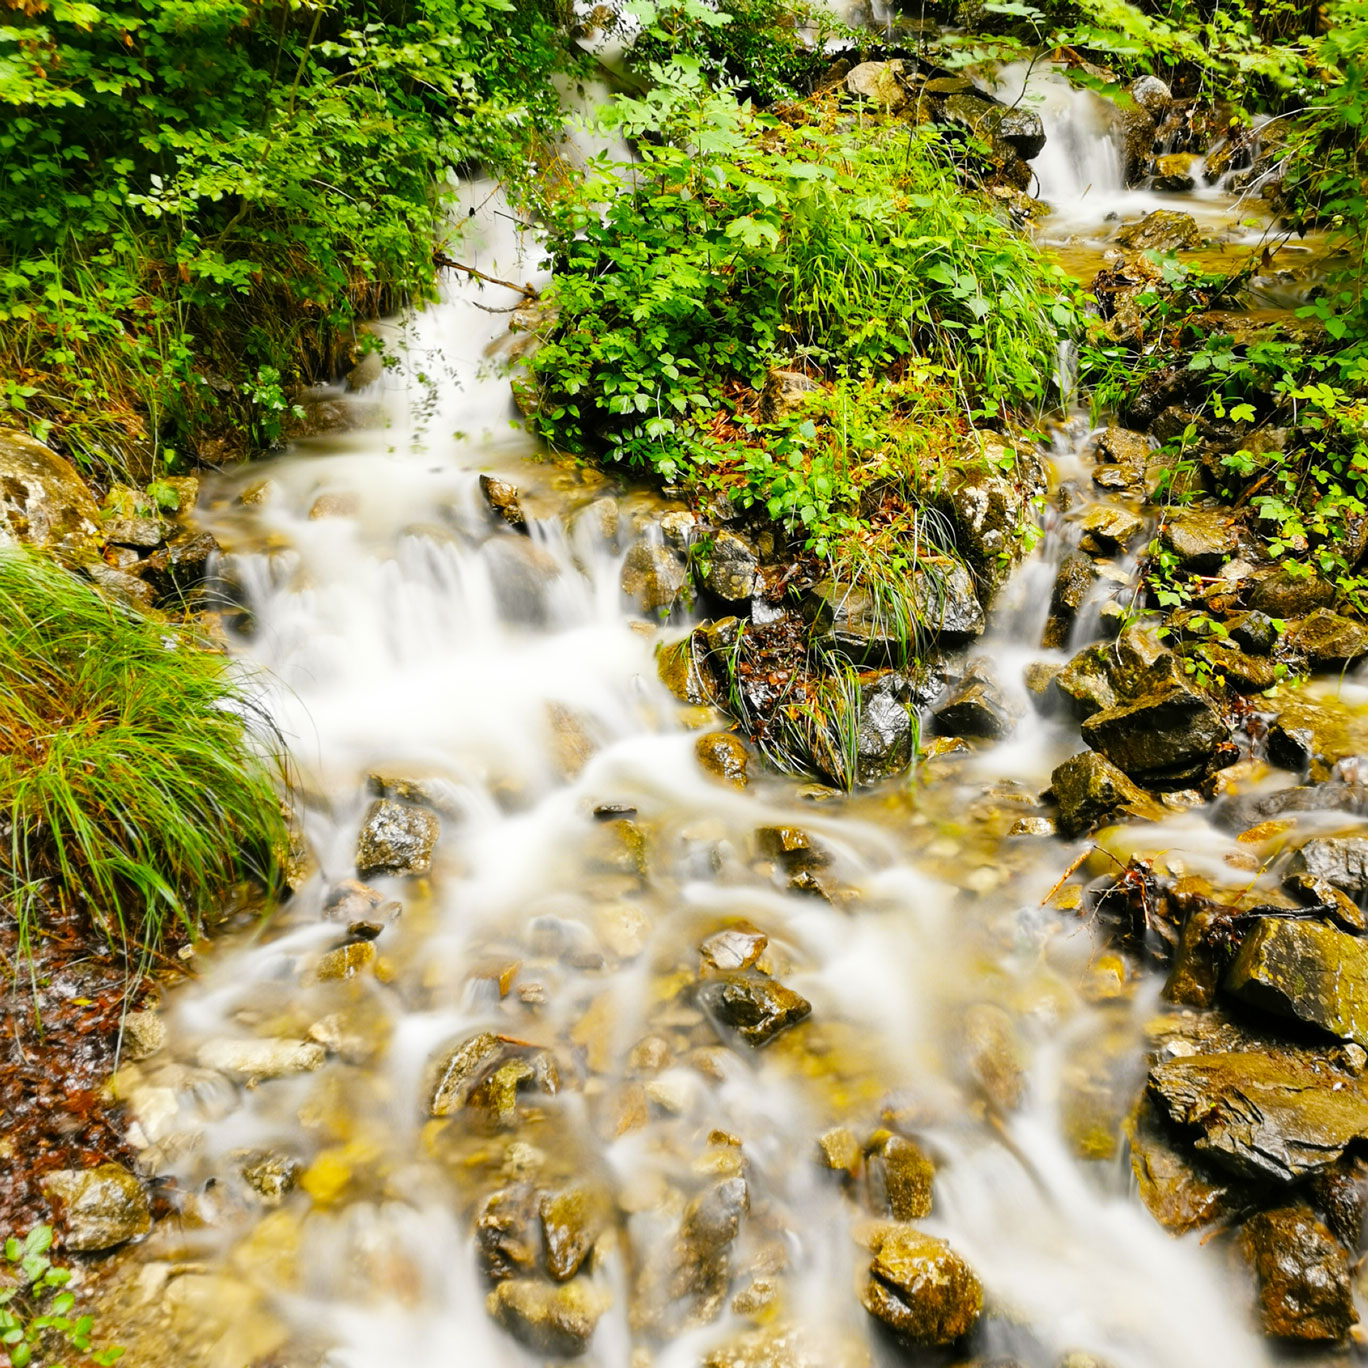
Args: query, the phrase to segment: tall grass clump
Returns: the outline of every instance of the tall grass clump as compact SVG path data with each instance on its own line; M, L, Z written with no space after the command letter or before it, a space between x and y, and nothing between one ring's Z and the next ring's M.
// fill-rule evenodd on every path
M0 904L12 903L22 949L32 947L49 907L85 915L114 948L133 958L153 949L176 927L192 933L202 917L245 877L273 886L288 841L278 790L280 755L275 738L222 655L204 645L192 632L108 602L86 583L52 563L13 550L0 552L0 893Z

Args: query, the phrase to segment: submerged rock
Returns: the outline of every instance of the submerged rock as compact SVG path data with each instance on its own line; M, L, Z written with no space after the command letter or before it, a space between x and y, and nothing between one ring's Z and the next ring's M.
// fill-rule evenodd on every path
M978 1003L966 1009L961 1025L961 1043L964 1064L970 1080L993 1111L1003 1114L1013 1111L1020 1103L1025 1093L1025 1056L1013 1019L1004 1009L994 1004Z
M1149 799L1125 774L1102 755L1089 751L1072 757L1056 768L1051 777L1051 785L1059 811L1059 828L1064 835L1073 837L1084 833L1119 810L1144 811L1149 805Z
M1261 1321L1267 1335L1301 1341L1330 1342L1340 1340L1359 1319L1353 1303L1349 1255L1336 1241L1329 1230L1303 1208L1289 1206L1256 1214L1244 1225L1240 1246L1256 1274Z
M482 1032L447 1048L430 1068L428 1094L428 1111L434 1117L450 1116L461 1107L484 1076L506 1057L506 1041L491 1032Z
M1097 577L1098 571L1091 558L1081 552L1073 552L1061 562L1052 591L1049 615L1042 638L1042 646L1048 649L1056 649L1066 645L1078 611Z
M1350 1144L1368 1136L1368 1094L1361 1079L1324 1061L1291 1050L1275 1049L1267 1052L1239 1051L1174 1059L1157 1065L1150 1072L1149 1089L1173 1122L1200 1130L1195 1148L1242 1176L1289 1182L1332 1164Z
M490 1316L525 1346L537 1353L567 1356L579 1355L586 1350L599 1320L610 1304L606 1292L584 1279L557 1284L530 1278L517 1278L502 1282L489 1294L486 1304Z
M838 1337L826 1326L781 1324L741 1332L706 1353L702 1361L702 1368L869 1368L869 1351L861 1344Z
M589 1256L605 1224L604 1204L591 1189L578 1185L544 1195L540 1200L539 1211L548 1274L557 1281L567 1280L576 1274Z
M1082 724L1083 739L1130 777L1151 785L1178 785L1200 776L1221 745L1230 740L1231 732L1211 698L1180 684L1091 716Z
M860 1296L867 1311L905 1339L922 1346L946 1346L963 1338L974 1327L982 1311L983 1293L980 1282L963 1259L944 1242L907 1226L888 1231L879 1242Z
M379 798L370 805L358 836L355 858L356 869L362 878L381 873L397 875L420 875L428 872L440 828L439 819L431 811Z
M799 994L764 976L725 975L706 980L697 987L698 1004L722 1027L735 1032L749 1044L757 1048L766 1045L784 1030L806 1018L812 1012L811 1004Z
M1362 1046L1368 1046L1368 941L1317 922L1283 917L1258 918L1224 977L1226 989L1250 1005L1304 1022Z
M313 1071L322 1066L326 1057L324 1047L316 1042L267 1037L263 1038L223 1038L206 1041L198 1049L197 1060L201 1067L219 1072L244 1082L274 1079Z
M535 1271L540 1250L537 1195L530 1183L520 1183L490 1193L480 1208L474 1220L475 1243L482 1269L489 1280L497 1282Z
M909 1221L929 1216L932 1210L932 1187L936 1166L922 1149L912 1141L897 1135L887 1135L870 1156L868 1170L871 1201L876 1210L885 1211L899 1221Z
M59 1170L45 1174L40 1181L43 1193L52 1208L64 1249L76 1252L91 1252L109 1249L146 1234L152 1226L147 1194L135 1176L114 1162L85 1170Z

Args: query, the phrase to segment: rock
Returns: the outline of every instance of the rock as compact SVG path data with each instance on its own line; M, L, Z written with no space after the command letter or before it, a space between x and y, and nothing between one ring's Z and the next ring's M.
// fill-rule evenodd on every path
M1081 552L1073 552L1064 558L1057 573L1051 596L1049 615L1042 638L1042 646L1048 649L1056 649L1067 645L1070 632L1078 612L1099 573L1089 556Z
M179 601L201 588L210 578L213 558L221 551L218 543L210 533L186 532L175 538L166 546L141 562L138 568L139 575L154 591L158 602Z
M93 561L83 567L87 575L102 591L118 600L143 608L153 608L157 597L155 591L138 576L114 568L100 561Z
M1333 584L1319 575L1294 573L1287 566L1280 566L1256 582L1249 596L1250 607L1269 617L1282 620L1304 616L1318 608L1327 608L1334 602L1336 591Z
M1265 655L1271 652L1279 637L1279 630L1271 618L1261 610L1252 610L1230 618L1227 622L1230 639L1248 653L1258 655Z
M123 1020L119 1051L121 1059L128 1062L139 1062L154 1056L164 1048L167 1040L167 1027L157 1010L146 1008L128 1014Z
M681 1241L695 1253L715 1254L734 1241L739 1232L741 1219L750 1209L749 1190L744 1178L734 1176L723 1179L693 1198L685 1209L680 1228Z
M268 1204L277 1204L296 1187L305 1168L299 1160L287 1154L262 1150L238 1151L233 1157L238 1164L241 1175L250 1188Z
M166 537L167 525L157 518L137 516L108 518L103 524L101 531L105 541L119 546L143 549L154 549L160 546Z
M353 491L333 491L320 494L310 507L308 516L311 521L317 521L329 518L355 517L361 512L361 501L359 495Z
M442 1052L429 1067L427 1093L429 1114L434 1117L451 1116L462 1107L482 1078L507 1057L507 1045L503 1038L491 1032L484 1032L467 1038Z
M364 878L376 874L421 875L429 872L433 852L440 830L440 822L436 815L426 809L408 806L386 799L377 799L370 805L358 836L355 857L357 871Z
M1173 98L1169 86L1160 78L1150 75L1144 75L1130 82L1125 89L1127 94L1157 122L1162 121L1168 114Z
M1368 654L1368 626L1320 607L1310 613L1299 623L1289 628L1286 639L1291 648L1303 655L1312 666L1339 667L1356 661Z
M340 981L353 978L364 972L374 962L377 953L371 938L357 940L329 951L322 956L314 970L314 977L318 982ZM382 928L377 924L374 931L378 934ZM370 924L359 923L365 927Z
M1008 145L1025 161L1033 160L1043 149L1047 139L1043 123L1039 115L1033 111L1017 108L1005 110L998 125L996 136L998 140Z
M482 1269L489 1280L497 1282L535 1272L541 1243L538 1222L538 1197L530 1183L519 1183L493 1192L483 1202L474 1220L475 1243Z
M1282 881L1283 891L1307 908L1309 914L1332 921L1343 929L1360 935L1368 931L1368 918L1358 903L1326 880L1302 872L1286 874Z
M1010 556L1017 548L1025 518L1025 504L1019 491L1011 482L994 472L975 469L966 472L944 498L945 509L955 526L956 543L981 570L996 573L1004 556Z
M700 1368L870 1368L869 1352L864 1346L839 1336L828 1327L817 1325L776 1324L735 1334L723 1344L705 1352Z
M991 680L983 677L971 677L964 685L953 693L947 701L934 710L932 715L936 731L942 735L970 736L1000 739L1009 735L1013 730L1014 718L1000 690Z
M1045 145L1046 137L1042 121L1033 111L1008 108L973 88L949 94L943 108L944 117L967 128L980 140L995 151L1000 143L1015 156L1027 161L1037 155Z
M621 570L620 587L625 595L635 600L643 613L665 615L674 607L685 584L686 572L684 561L675 553L652 541L640 541L628 551Z
M871 102L890 113L900 110L908 101L908 93L903 83L904 63L898 59L888 61L863 62L854 67L845 78L846 89L852 94Z
M1118 123L1121 131L1123 174L1127 187L1139 184L1149 172L1154 147L1158 130L1156 121L1146 108L1136 102L1118 109Z
M1345 1040L1368 1047L1368 942L1320 923L1284 917L1264 917L1257 920L1244 939L1225 976L1225 989L1252 1006L1311 1024Z
M1129 1142L1132 1170L1138 1185L1140 1196L1150 1215L1176 1236L1209 1225L1237 1212L1248 1201L1244 1185L1209 1161L1191 1154L1176 1141L1152 1097L1144 1096L1126 1121L1125 1130Z
M1155 210L1136 223L1124 227L1117 233L1116 242L1126 249L1137 252L1150 251L1169 252L1196 246L1200 240L1200 231L1194 218L1189 214L1167 210Z
M659 647L657 658L657 672L662 682L680 701L695 705L713 704L719 695L719 689L711 668L707 663L709 654L701 627L680 641Z
M741 922L705 938L699 948L703 973L708 974L730 974L752 968L768 946L768 936L747 922Z
M783 1031L811 1015L811 1004L797 993L764 976L732 974L708 979L699 984L696 993L698 1003L720 1027L735 1032L751 1046L758 1048L767 1044Z
M487 1296L486 1306L491 1317L521 1343L536 1353L574 1357L585 1352L598 1322L610 1303L607 1294L583 1278L555 1285L531 1278L515 1278L501 1283Z
M1265 656L1252 656L1245 653L1228 640L1215 639L1190 644L1183 653L1202 661L1233 689L1249 694L1262 693L1274 687L1280 679L1277 664Z
M760 416L763 422L774 423L801 411L805 406L807 396L822 389L822 385L804 373L799 371L775 368L768 372L760 396Z
M1256 1275L1262 1324L1267 1335L1291 1340L1330 1342L1341 1340L1358 1318L1353 1302L1349 1255L1336 1241L1329 1230L1303 1208L1291 1206L1257 1213L1243 1227L1240 1245Z
M1089 751L1072 757L1056 768L1051 777L1051 784L1059 812L1059 826L1062 833L1070 837L1081 835L1119 810L1143 812L1149 804L1147 797L1125 774L1102 755Z
M1086 648L1077 655L1054 676L1053 684L1075 717L1081 721L1097 713L1115 707L1119 701L1112 682L1112 662L1109 648L1100 645Z
M710 733L698 738L695 744L695 753L700 765L711 774L738 789L744 789L748 783L748 752L740 738L730 733Z
M962 644L981 634L985 625L983 610L975 594L972 578L964 565L955 560L922 556L918 561L908 587L909 601L920 626L935 635L944 644Z
M1144 529L1144 521L1138 514L1116 505L1098 504L1091 507L1080 523L1082 535L1080 547L1087 552L1108 555L1125 550Z
M1151 786L1181 787L1203 773L1219 747L1231 739L1230 729L1210 697L1180 684L1095 714L1082 723L1083 740L1132 778Z
M1214 820L1227 831L1242 831L1264 821L1290 814L1313 812L1343 812L1360 814L1368 810L1368 787L1335 781L1314 785L1296 786L1261 795L1251 795L1229 800L1217 810Z
M916 622L898 622L886 606L881 608L869 591L855 584L829 579L819 582L809 593L803 610L817 637L857 662L900 661L917 626L948 641L962 641L982 633L985 620L967 571L959 562L922 558L908 586L907 608Z
M225 1038L207 1040L198 1049L196 1059L202 1068L214 1070L243 1082L252 1083L310 1072L322 1066L326 1057L324 1047L316 1042L277 1038Z
M1019 1106L1025 1092L1025 1061L1023 1049L1011 1016L1003 1009L993 1004L979 1003L970 1006L965 1012L961 1025L961 1045L965 1067L971 1081L993 1111L1000 1114L1010 1113Z
M854 1133L848 1127L835 1127L822 1134L818 1140L818 1151L822 1165L833 1172L852 1174L858 1170L862 1156L860 1145Z
M604 495L576 509L567 521L567 531L572 541L587 539L600 541L611 546L617 537L620 519L620 512L617 500Z
M0 427L0 541L10 538L38 547L78 551L99 537L101 516L96 502L81 477L70 463L18 428Z
M898 1135L888 1135L870 1157L868 1171L872 1206L877 1211L885 1211L899 1221L909 1221L930 1216L932 1209L932 1187L936 1166L920 1147L913 1142Z
M1176 153L1159 156L1155 161L1153 188L1162 192L1180 193L1192 190L1196 184L1196 171L1201 158L1193 153Z
M114 1163L106 1163L92 1169L51 1171L41 1177L40 1186L52 1209L64 1249L75 1252L103 1251L147 1234L151 1227L149 1203L142 1185L129 1171Z
M1243 1177L1287 1183L1332 1164L1349 1145L1368 1136L1368 1095L1361 1079L1339 1069L1324 1059L1285 1049L1239 1051L1176 1058L1157 1065L1150 1071L1148 1089L1173 1122L1201 1130L1194 1148Z
M526 517L521 506L518 488L511 482L482 473L479 477L479 487L482 495L491 512L509 526L520 531L527 531Z
M392 920L402 913L402 903L385 898L383 894L356 879L345 879L332 886L323 901L323 914L329 920L342 922Z
M879 1242L860 1296L866 1310L902 1337L920 1346L945 1346L964 1338L977 1322L983 1307L983 1289L970 1267L945 1242L906 1226L889 1231Z
M1343 892L1357 896L1368 894L1368 837L1332 837L1312 839L1297 850L1289 863L1287 871L1291 876L1305 875L1324 880Z
M1147 464L1153 453L1152 443L1144 433L1116 426L1108 426L1096 436L1096 452L1098 460L1106 463L1142 467Z
M707 558L707 569L702 581L706 589L725 601L736 603L748 602L760 582L758 553L743 538L734 532L724 530L714 534Z
M557 1281L565 1281L577 1273L591 1252L605 1224L605 1215L602 1203L588 1187L573 1186L542 1197L539 1209L548 1274Z
M1236 552L1238 545L1236 531L1224 512L1185 509L1177 511L1167 520L1160 533L1161 544L1175 555L1182 569L1200 572L1214 571Z

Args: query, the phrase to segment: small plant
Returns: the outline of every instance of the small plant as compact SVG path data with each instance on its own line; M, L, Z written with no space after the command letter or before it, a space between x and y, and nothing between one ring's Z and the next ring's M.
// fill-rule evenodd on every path
M11 551L0 557L0 808L0 879L11 885L22 946L41 931L43 907L56 902L85 912L116 948L128 954L155 947L174 922L193 932L200 918L243 876L273 886L287 839L277 786L280 764L275 738L224 658L189 631L111 603L69 572L34 556Z
M0 1275L0 1351L7 1353L9 1368L65 1368L49 1354L74 1349L84 1360L101 1368L108 1368L123 1356L123 1348L95 1349L92 1342L93 1318L88 1315L72 1317L76 1297L66 1289L71 1277L70 1270L54 1264L48 1255L54 1238L51 1228L43 1224L32 1229L22 1240L14 1236L4 1241Z

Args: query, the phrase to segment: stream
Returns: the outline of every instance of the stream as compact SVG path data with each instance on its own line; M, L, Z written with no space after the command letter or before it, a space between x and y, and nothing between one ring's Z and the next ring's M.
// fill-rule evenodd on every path
M1135 557L1116 557L1064 650L1039 648L1051 584L1088 508L1109 496L1093 489L1089 419L1077 411L1054 423L1043 538L997 599L980 643L1020 713L1010 738L938 754L898 781L848 797L760 771L738 790L698 765L697 737L726 728L719 713L680 705L658 679L654 652L691 625L643 620L618 590L623 555L636 538L687 536L683 506L547 460L514 420L502 356L513 291L450 279L439 304L392 325L394 366L363 390L325 396L341 423L270 461L221 476L201 498L201 522L223 544L243 608L228 618L234 653L259 682L299 772L303 831L317 864L269 923L222 930L195 951L195 977L165 996L168 1049L118 1075L149 1169L174 1177L180 1206L105 1284L131 1363L291 1368L510 1368L554 1355L521 1345L486 1312L489 1208L575 1193L597 1240L580 1276L599 1317L582 1362L612 1368L754 1365L825 1368L909 1361L863 1309L856 1293L870 1219L862 1184L823 1156L818 1137L911 1135L936 1168L926 1229L962 1254L986 1289L973 1361L1117 1368L1256 1368L1275 1359L1251 1318L1248 1276L1220 1244L1168 1234L1139 1203L1119 1125L1142 1082L1162 976L1133 977L1080 906L1080 887L1138 852L1225 886L1253 881L1243 850L1197 809L1122 828L1061 886L1079 844L1036 834L1030 818L1055 766L1081 748L1076 723L1034 711L1021 675L1103 636L1102 609L1135 595ZM1100 256L1113 229L1157 207L1180 207L1232 244L1257 240L1250 209L1216 187L1171 197L1126 188L1102 101L1045 72L1031 81L1048 133L1034 192L1057 208L1039 234L1065 260ZM757 1050L718 1028L686 993L706 940L713 955L757 952L772 978L812 1004L808 1018ZM381 903L337 891L355 872L358 834L381 793L407 801L440 827L429 873L367 876ZM488 1031L514 1063L488 1124L430 1117L431 1061L451 1045ZM462 258L496 278L528 279L525 245L490 185L461 187ZM516 483L528 524L524 535L490 517L479 475ZM706 1258L681 1267L676 1242L712 1222ZM495 1256L518 1259L513 1215ZM1006 71L998 93L1014 99L1023 74Z

